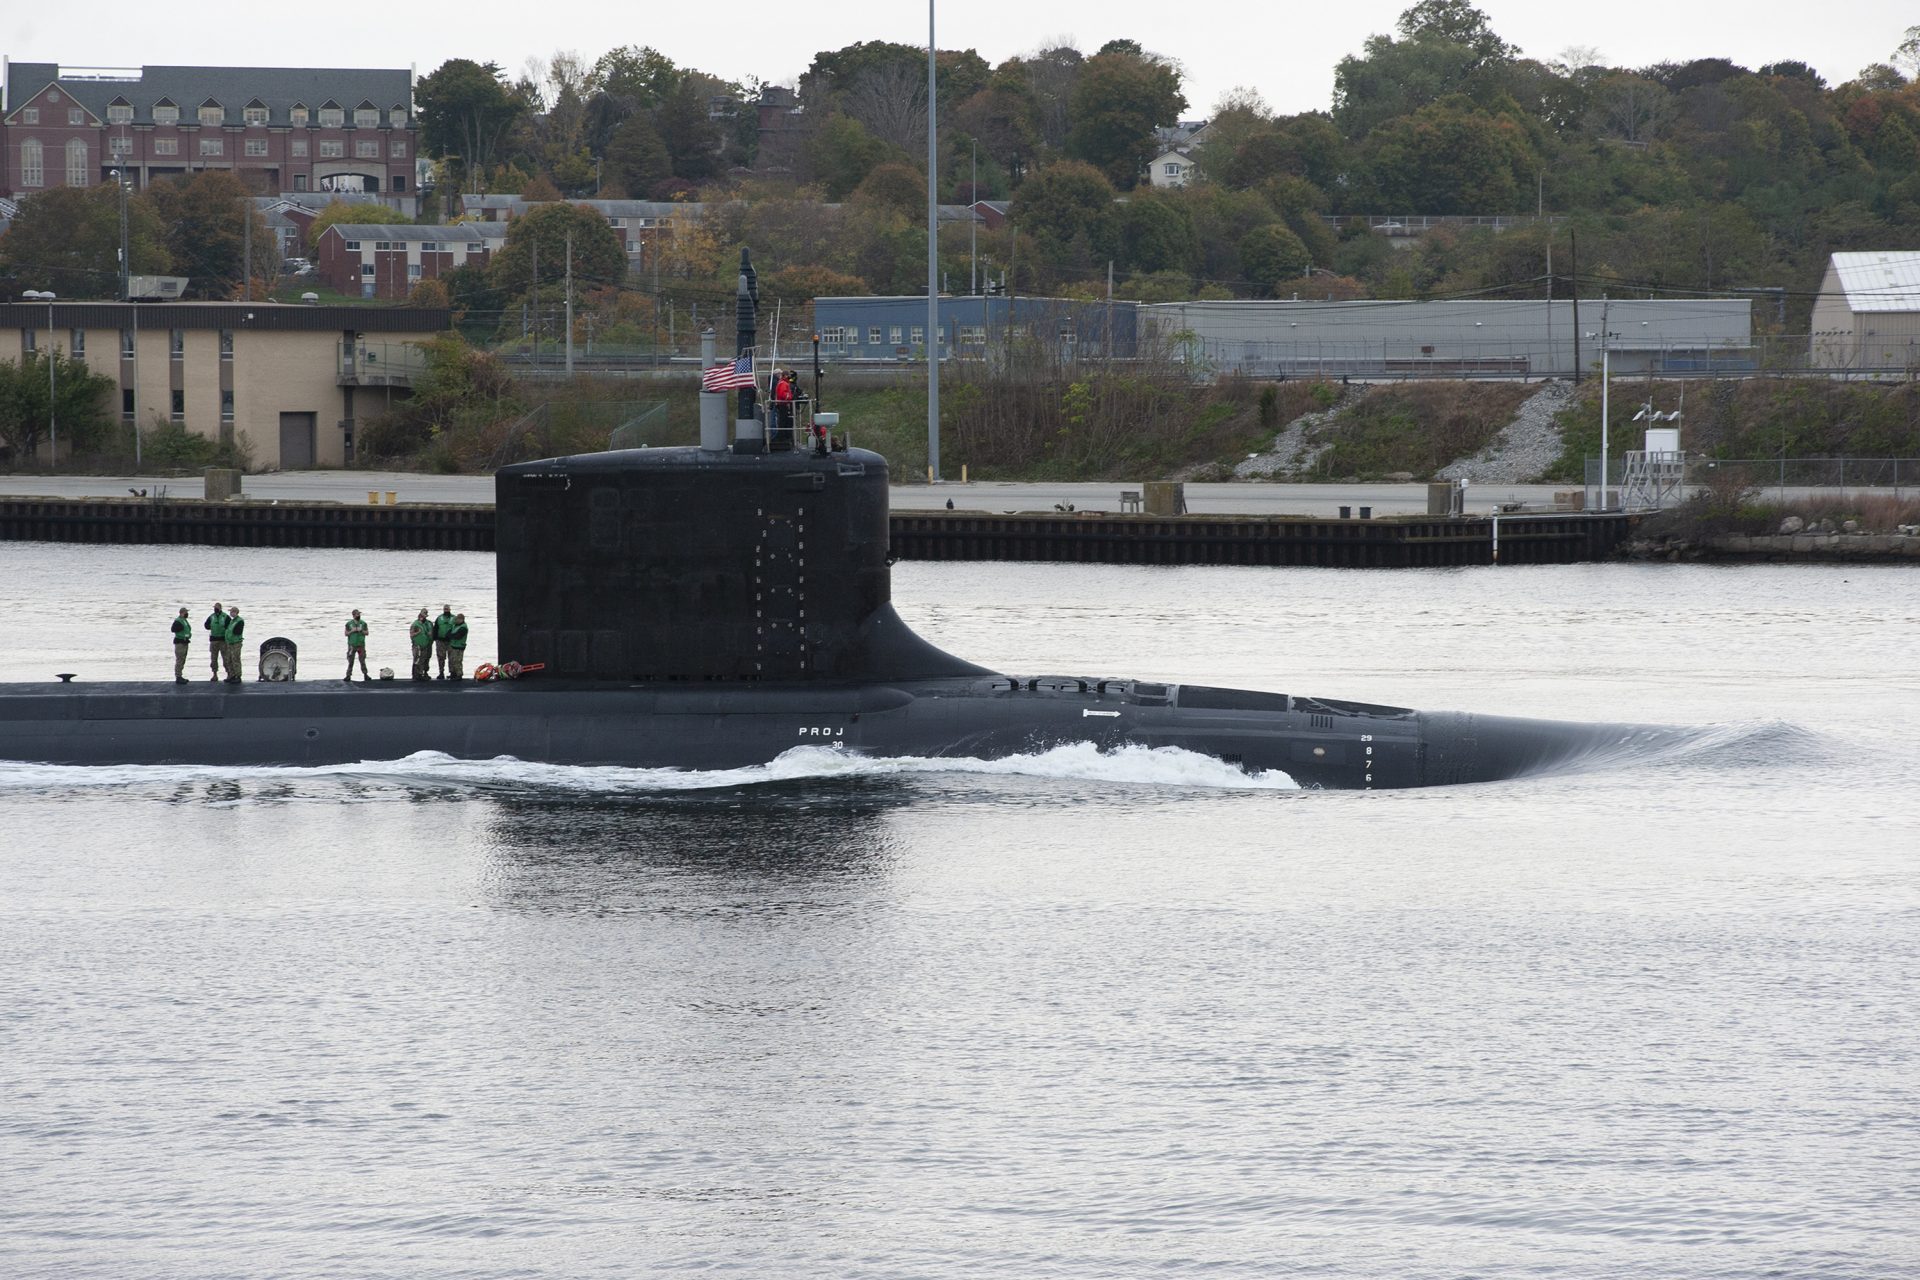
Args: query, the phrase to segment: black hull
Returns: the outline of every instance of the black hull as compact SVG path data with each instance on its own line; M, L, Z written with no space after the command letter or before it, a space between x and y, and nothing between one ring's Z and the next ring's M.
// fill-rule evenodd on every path
M1493 781L1569 767L1599 755L1676 737L1675 731L1438 713L1263 693L1134 682L988 676L854 685L806 684L741 687L569 685L532 678L514 684L329 683L0 685L0 758L63 765L149 764L318 766L395 759L426 750L464 759L514 758L552 763L708 770L761 765L797 746L821 746L875 757L1004 758L1065 745L1176 747L1227 761L1253 773L1280 769L1303 786L1333 789L1385 789Z

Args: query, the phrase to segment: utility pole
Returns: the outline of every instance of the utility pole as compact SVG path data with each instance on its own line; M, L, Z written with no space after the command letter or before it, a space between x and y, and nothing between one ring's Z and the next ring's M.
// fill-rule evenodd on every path
M1602 379L1600 474L1599 505L1598 510L1608 510L1609 413L1610 333L1608 327L1608 297L1603 292L1603 317L1600 338L1603 358Z
M251 289L252 215L253 209L251 196L242 196L243 231L243 300L251 302Z
M565 372L570 378L573 373L573 303L572 280L572 251L573 237L569 229L566 240L565 279Z
M1552 247L1550 234L1546 244L1546 300L1547 304L1546 317L1547 357L1550 364L1553 354L1552 329L1553 276L1552 271Z
M1580 281L1577 258L1577 231L1570 230L1571 274L1571 291L1573 306L1573 381L1577 385L1582 381L1580 350L1581 328L1579 318L1579 303Z

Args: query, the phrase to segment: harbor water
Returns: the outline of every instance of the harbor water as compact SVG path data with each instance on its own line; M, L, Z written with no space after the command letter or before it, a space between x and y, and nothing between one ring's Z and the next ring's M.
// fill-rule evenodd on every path
M954 653L1019 674L1124 675L1445 709L1707 726L1686 749L1494 785L1389 793L1313 792L1181 753L1061 751L1007 762L864 760L813 747L749 771L697 774L417 757L317 770L0 766L0 1273L10 1277L747 1276L1908 1277L1920 1271L1920 580L1904 568L1589 566L1400 572L977 565L897 565L893 595L906 621ZM303 681L340 678L348 608L371 620L370 664L406 672L405 621L448 602L475 624L470 663L495 657L489 555L5 544L9 678L170 679L169 619L184 604L197 626L215 598L244 607L250 639L295 638Z

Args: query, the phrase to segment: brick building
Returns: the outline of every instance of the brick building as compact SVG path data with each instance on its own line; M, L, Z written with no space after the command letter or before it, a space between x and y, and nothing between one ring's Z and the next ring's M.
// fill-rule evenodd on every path
M319 241L315 266L317 277L339 293L367 298L405 299L422 279L431 279L466 264L485 265L505 240L505 225L472 223L443 226L353 224L338 223L326 229Z
M119 169L143 189L154 180L210 169L230 169L255 191L393 195L416 201L417 130L412 108L412 72L405 70L151 66L127 70L80 69L45 63L7 62L0 111L0 192L17 198L57 186L94 186Z
M265 470L351 465L357 420L382 412L397 397L406 396L425 363L418 345L450 330L451 313L443 309L322 307L260 303L70 303L0 302L0 354L9 358L55 347L115 381L119 422L145 431L171 423L211 439L245 444L255 467Z

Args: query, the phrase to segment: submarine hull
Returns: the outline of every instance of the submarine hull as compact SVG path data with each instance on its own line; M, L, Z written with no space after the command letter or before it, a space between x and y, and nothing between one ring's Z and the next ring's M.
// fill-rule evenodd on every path
M552 683L180 686L172 684L13 685L0 692L0 757L59 765L150 764L233 766L322 766L391 760L424 751L468 759L512 758L562 764L710 770L761 765L796 747L816 746L873 757L1004 758L1082 742L1101 748L1180 748L1226 761L1254 774L1278 769L1303 786L1332 789L1385 789L1492 781L1576 766L1594 755L1671 736L1673 731L1409 710L1287 695L1130 681L990 676L836 686L817 683L726 689Z

